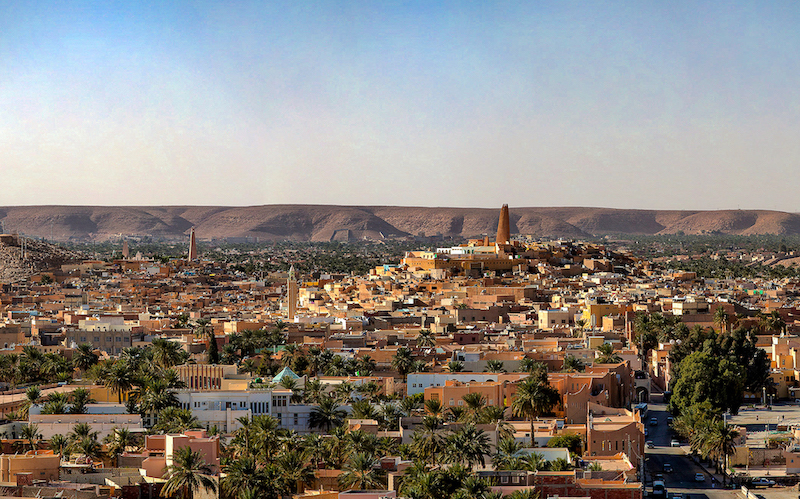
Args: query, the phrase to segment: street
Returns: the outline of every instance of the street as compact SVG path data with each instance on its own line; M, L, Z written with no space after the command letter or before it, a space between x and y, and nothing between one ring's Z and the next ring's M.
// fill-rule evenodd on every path
M715 487L712 488L712 477L700 465L695 463L686 453L688 449L685 441L683 447L671 447L670 443L673 438L678 439L669 429L667 419L670 415L667 410L665 404L651 401L648 405L648 415L643 419L647 432L646 441L653 441L654 449L646 449L646 489L649 495L654 477L658 474L662 475L670 497L680 492L687 499L732 499L736 497L741 497L737 490L722 490L719 481L715 481ZM702 483L695 480L696 473L701 473L706 477ZM658 426L650 426L650 418L657 418ZM664 472L664 464L669 464L673 469L669 472ZM658 400L660 396L652 397Z

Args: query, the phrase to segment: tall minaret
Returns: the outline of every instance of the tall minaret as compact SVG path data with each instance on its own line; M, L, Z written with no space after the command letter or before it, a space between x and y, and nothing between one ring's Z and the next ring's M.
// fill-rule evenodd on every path
M188 253L188 261L192 261L197 259L197 248L195 234L195 230L192 226L190 234L190 239Z
M122 256L125 260L129 258L129 248L127 239L123 239L122 252Z
M290 268L287 283L287 317L288 321L293 322L295 318L298 296L298 288L293 264Z
M501 245L510 243L511 238L510 233L510 226L508 205L504 204L501 209L496 239L496 244Z

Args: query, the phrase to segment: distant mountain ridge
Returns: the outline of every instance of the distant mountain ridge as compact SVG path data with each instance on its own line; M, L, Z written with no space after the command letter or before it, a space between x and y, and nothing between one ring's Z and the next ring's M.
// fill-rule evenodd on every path
M0 219L6 231L53 239L105 240L119 235L182 238L194 226L200 239L256 237L262 240L322 241L411 236L438 236L471 237L487 234L493 237L497 227L500 209L471 208L311 205L265 205L245 207L193 206L118 207L92 206L34 206L0 207ZM699 234L713 232L744 235L769 234L787 235L800 234L800 214L763 210L680 211L568 207L511 207L510 211L511 233L558 237L585 237L612 234Z

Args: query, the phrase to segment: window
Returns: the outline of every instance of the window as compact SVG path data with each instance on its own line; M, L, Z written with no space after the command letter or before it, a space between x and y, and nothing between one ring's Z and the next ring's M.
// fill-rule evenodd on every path
M298 414L295 413L293 416L293 422L294 426L297 426L298 424Z

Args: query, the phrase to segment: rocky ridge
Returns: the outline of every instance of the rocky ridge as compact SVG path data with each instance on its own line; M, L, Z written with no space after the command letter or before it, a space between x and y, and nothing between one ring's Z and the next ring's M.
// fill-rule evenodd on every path
M44 206L0 207L0 218L5 228L32 236L62 240L106 240L120 235L183 238L193 225L201 239L255 237L262 240L328 241L333 240L381 239L386 237L429 236L475 237L496 232L499 209L469 208L304 205L266 205L244 207L178 206L140 207ZM672 211L569 207L557 208L511 207L511 232L544 237L582 237L625 234L699 234L713 232L744 235L767 234L791 235L800 233L800 214L762 210Z

